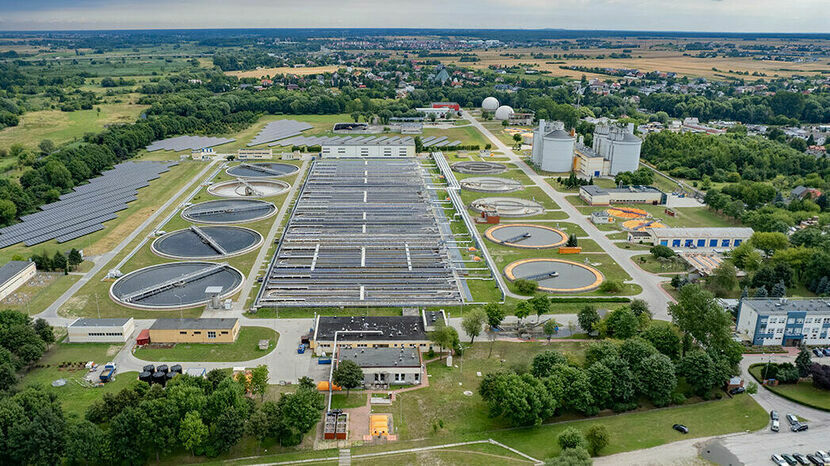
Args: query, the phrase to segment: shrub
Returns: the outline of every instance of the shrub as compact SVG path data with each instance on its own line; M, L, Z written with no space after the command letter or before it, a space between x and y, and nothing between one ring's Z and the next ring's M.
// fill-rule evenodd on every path
M623 283L618 280L606 280L600 285L599 290L605 293L617 293L623 290Z
M579 430L573 427L568 427L559 434L558 439L558 443L563 450L571 448L586 448L586 443L585 438Z
M532 295L538 288L538 284L536 281L524 279L517 279L514 283L518 293L524 295Z

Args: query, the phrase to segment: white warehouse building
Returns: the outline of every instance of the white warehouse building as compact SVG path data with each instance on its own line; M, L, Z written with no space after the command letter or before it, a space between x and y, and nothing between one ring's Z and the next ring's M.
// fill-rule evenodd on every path
M67 327L67 341L71 343L125 343L135 330L135 323L133 318L104 318L100 319L92 318L78 318Z
M622 172L635 171L639 165L642 140L633 134L633 125L622 126L612 125L597 125L594 132L593 147L584 146L582 137L577 140L573 133L566 132L562 123L540 120L538 128L534 131L532 153L532 159L535 165L544 171L562 173L573 171L583 178L589 178L615 175Z
M739 302L736 329L739 336L753 345L777 345L786 346L815 345L830 345L830 300L816 298L808 299L773 298L744 298Z
M370 157L374 158L393 157L412 157L416 156L414 139L410 137L385 137L379 139L369 140L358 138L336 142L326 143L322 144L321 149L321 157L326 158L353 158Z

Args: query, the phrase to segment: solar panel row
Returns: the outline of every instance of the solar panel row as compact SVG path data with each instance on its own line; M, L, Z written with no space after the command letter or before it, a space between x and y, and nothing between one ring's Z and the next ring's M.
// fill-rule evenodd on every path
M178 151L209 148L235 141L235 139L213 137L195 136L178 136L154 142L145 147L147 151L165 150Z
M299 135L301 132L313 128L310 124L293 120L278 120L267 124L246 146L253 146L290 137Z
M414 138L406 136L361 136L357 137L351 136L312 136L308 137L304 136L297 136L272 143L268 146L293 146L336 145L399 145L414 144Z
M54 239L61 243L103 229L102 223L117 218L116 212L126 209L128 203L137 199L137 190L148 185L149 181L157 178L176 163L144 161L122 163L94 178L87 184L76 187L73 192L65 194L56 202L43 206L41 211L23 216L20 223L0 229L0 248L20 243L30 246Z

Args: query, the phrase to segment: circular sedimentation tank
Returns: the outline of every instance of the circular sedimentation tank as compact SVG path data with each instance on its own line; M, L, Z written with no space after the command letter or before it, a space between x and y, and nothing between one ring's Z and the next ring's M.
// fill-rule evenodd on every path
M485 231L485 237L494 242L505 246L530 249L541 249L558 247L564 245L567 241L567 235L562 231L552 228L544 226L528 224L503 224L492 227Z
M202 305L208 302L210 298L206 293L207 287L218 287L222 290L218 294L220 300L240 290L243 280L242 272L226 264L196 261L157 264L128 273L117 280L110 286L110 297L117 303L134 308L156 310L163 310L185 308Z
M544 206L534 201L520 198L502 197L489 197L475 200L469 206L476 212L490 211L495 210L500 216L507 217L522 217L538 215L544 213Z
M649 216L648 212L642 209L629 207L610 207L605 211L610 215L618 218L629 219L645 218Z
M160 256L178 259L215 259L243 254L256 248L262 243L263 239L261 234L251 229L232 226L206 226L198 227L193 227L172 232L157 238L151 245L153 252Z
M602 273L592 267L578 263L559 259L543 258L518 260L507 265L504 270L505 275L511 282L520 279L526 279L536 281L540 291L556 293L578 293L587 292L597 289L604 280Z
M267 218L277 212L277 207L269 202L258 200L236 199L216 200L204 202L187 207L182 211L181 216L186 220L199 223L210 224L220 224L243 223Z
M249 180L241 179L216 183L207 188L208 193L216 196L228 198L248 198L271 197L286 193L290 188L290 184L280 180L259 180L253 179Z
M491 177L471 177L460 181L461 187L465 190L477 192L500 193L512 192L523 189L522 185L519 181L507 178Z
M259 163L243 163L231 167L226 170L227 174L235 177L248 178L271 178L285 176L295 173L300 169L295 165L276 162L261 162Z
M452 164L451 168L458 173L467 174L494 174L501 173L507 170L507 166L503 164L495 162L479 161L463 161Z
M655 220L641 219L631 219L633 220L628 220L622 223L623 229L630 231L645 231L646 229L657 228L664 228L667 226Z

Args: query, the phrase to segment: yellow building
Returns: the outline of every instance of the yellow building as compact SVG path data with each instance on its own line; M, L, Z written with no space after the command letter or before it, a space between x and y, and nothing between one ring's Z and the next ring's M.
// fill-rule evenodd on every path
M240 330L239 320L235 318L188 318L186 319L157 319L149 329L151 343L232 343L236 341Z

